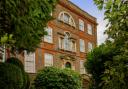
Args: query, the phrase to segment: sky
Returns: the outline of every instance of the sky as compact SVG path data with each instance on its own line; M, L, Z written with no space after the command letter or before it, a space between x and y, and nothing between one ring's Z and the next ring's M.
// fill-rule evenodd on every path
M104 42L107 36L105 34L104 36L105 26L107 22L103 20L104 18L104 10L101 11L96 8L98 7L94 4L93 0L69 0L78 6L83 10L90 14L91 15L97 18L97 24L98 22L97 31L97 39L98 45L99 45Z

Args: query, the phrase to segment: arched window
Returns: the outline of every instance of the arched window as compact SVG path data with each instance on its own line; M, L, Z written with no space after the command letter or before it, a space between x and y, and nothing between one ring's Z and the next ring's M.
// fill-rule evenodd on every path
M70 68L71 70L71 63L70 62L66 62L65 67L66 68Z
M66 50L70 50L70 38L69 40L70 36L70 33L66 32L65 34L64 41L64 49Z
M76 27L74 20L71 15L67 12L64 11L59 14L59 18L58 19L63 22L68 24L74 27Z

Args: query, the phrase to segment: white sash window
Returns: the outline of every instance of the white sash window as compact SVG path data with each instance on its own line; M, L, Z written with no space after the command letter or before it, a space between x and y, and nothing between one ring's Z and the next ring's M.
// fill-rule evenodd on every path
M44 56L44 66L53 66L53 55L48 53L45 53Z
M35 53L26 54L28 53L25 51L24 52L24 62L25 66L24 64L25 70L26 72L31 73L35 73Z
M88 24L87 26L87 30L88 34L92 35L93 33L93 29L92 25Z
M47 29L46 27L47 35L44 36L44 41L49 43L53 43L53 33L52 28L48 27Z
M84 31L84 21L80 19L79 20L79 30Z
M86 73L84 65L84 60L80 60L80 74L85 74Z
M85 44L84 40L80 39L80 52L85 52Z
M90 41L88 44L88 50L89 52L93 49L93 45Z

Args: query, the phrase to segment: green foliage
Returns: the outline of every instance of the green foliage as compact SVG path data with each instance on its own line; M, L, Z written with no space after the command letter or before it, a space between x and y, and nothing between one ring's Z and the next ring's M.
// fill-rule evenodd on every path
M80 75L77 73L71 70L67 69L60 69L51 67L47 67L43 69L44 70L39 71L37 75L34 83L35 87L35 89L80 89L81 83Z
M16 66L11 64L5 63L0 63L0 89L22 89L23 83L23 77L21 69L20 69Z
M89 74L90 73L92 76L92 85L89 87L92 89L102 89L102 87L101 82L103 81L102 78L103 73L104 75L105 67L105 63L108 61L112 61L113 57L113 56L117 54L117 50L113 48L115 47L110 45L112 44L111 43L107 45L103 44L91 51L87 56L87 63L86 61L85 66Z
M10 43L14 43L16 41L12 40L12 34L9 35L5 34L5 36L4 34L2 38L1 36L0 43L2 45L6 44L6 42ZM8 46L8 45L7 44L7 46Z
M30 85L30 81L29 76L27 73L24 73L24 85L22 89L29 89Z
M27 50L28 52L36 50L34 49L38 47L40 42L41 42L42 36L43 36L47 33L44 30L45 26L46 27L48 20L49 22L52 18L52 16L50 14L53 10L56 4L57 0L0 0L0 39L3 39L1 40L0 44L4 42L1 42L4 41L6 45L8 45L14 50L18 50L19 52L23 50ZM11 40L12 40L16 43L10 42L10 35L12 36ZM8 35L5 37L6 33ZM5 38L7 39L4 39Z
M24 67L21 61L17 58L11 57L12 58L8 58L6 62L7 63L13 64L14 65L21 69L21 70L23 77L22 76L23 80L23 84L22 89L28 89L29 88L30 82L29 77L27 73L25 73Z
M128 1L126 0L113 0L115 1L111 0L94 0L96 5L99 7L103 7L100 9L104 8L105 10L105 18L103 18L108 20L108 24L106 26L108 29L107 28L106 32L109 37L109 38L113 39L118 46L120 45L121 46L126 46L127 43L128 45L128 28L127 30L128 26L128 8L127 10L128 6Z
M105 18L108 22L108 24L106 26L107 28L105 32L108 36L107 42L104 46L106 50L104 50L104 48L101 51L99 46L98 50L101 52L95 52L96 49L89 54L91 56L87 58L88 60L87 65L86 63L89 72L92 74L92 78L93 78L91 89L128 89L128 51L128 8L128 1L126 0L94 0L95 4L97 5L99 9L104 9L105 11ZM97 85L95 85L97 82L96 78L93 76L96 76L100 80ZM97 57L98 55L102 55L102 57ZM102 58L103 62L99 62ZM102 52L103 51L105 52L104 56ZM105 45L106 46L108 47L106 49ZM98 75L97 72L100 72ZM96 67L98 68L93 68ZM103 71L102 69L103 67ZM95 73L96 71L96 75Z
M18 58L12 57L10 58L8 58L6 62L7 63L9 63L15 65L21 69L23 71L24 71L24 67L22 63Z

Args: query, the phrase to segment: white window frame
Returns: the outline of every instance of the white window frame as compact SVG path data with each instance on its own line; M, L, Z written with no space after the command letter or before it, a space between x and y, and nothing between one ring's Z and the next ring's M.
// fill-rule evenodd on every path
M44 53L44 65L46 68L47 66L53 66L53 55L49 53ZM50 61L50 62L49 61ZM48 63L49 62L49 63Z
M85 41L82 39L79 40L80 46L80 52L85 52Z
M88 43L88 51L90 52L93 48L93 43L89 42Z
M69 15L66 13L64 13L63 20L64 22L70 24L70 19L71 21L70 15Z
M71 47L71 51L76 52L76 42L75 41L71 40L71 45L70 43ZM74 45L75 47L72 46ZM74 44L72 43L74 42Z
M4 49L1 45L0 47L0 53L1 57L0 62L1 62L5 61L3 60L4 56Z
M69 40L70 36L70 33L69 32L65 32L64 43L64 49L67 50L71 51L70 48L71 50L70 45L70 38Z
M59 49L64 49L64 38L63 37L59 37ZM63 39L63 40L62 41L62 39Z
M51 27L47 27L46 29L45 27L45 31L47 31L47 35L44 35L44 41L49 43L53 43L53 29Z
M36 72L35 67L35 52L33 53L29 53L28 55L26 51L24 51L24 67L26 72L31 73L35 73ZM28 66L28 64L29 64L29 65Z
M84 63L85 61L84 60L80 60L80 74L86 74L86 69L85 71Z
M60 12L60 13L58 17L59 20L70 25L74 27L76 27L76 26L75 22L73 18L68 12L64 11ZM65 22L64 17L64 16L66 13L69 17L69 22Z
M87 24L87 33L90 35L94 34L93 33L93 26L91 24Z
M85 26L84 25L84 21L80 19L79 20L79 29L80 31L84 31Z

